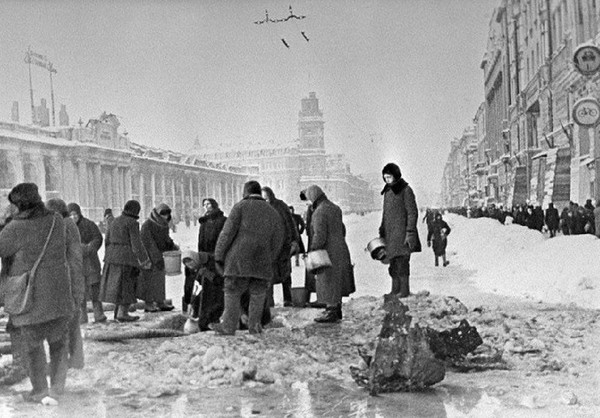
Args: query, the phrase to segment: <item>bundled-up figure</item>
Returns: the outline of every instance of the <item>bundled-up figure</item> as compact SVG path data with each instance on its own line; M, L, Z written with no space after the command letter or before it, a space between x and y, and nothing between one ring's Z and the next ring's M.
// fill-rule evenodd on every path
M410 274L410 257L412 252L418 252L422 250L417 228L418 211L414 192L407 182L402 177L400 169L395 163L387 163L382 170L382 175L385 185L381 193L383 197L383 209L382 220L379 230L379 235L386 241L386 252L390 262L389 273L392 279L391 295L397 295L402 298L410 296L409 278Z
M49 395L47 371L50 375L50 390L55 397L63 392L67 376L68 331L74 308L73 298L66 256L66 231L63 218L45 207L34 183L21 183L13 188L9 194L8 199L19 210L0 232L0 256L3 260L3 275L0 279L0 286L4 300L4 310L10 314L11 332L18 332L23 354L33 389L25 398L30 401L38 402ZM40 260L33 278L32 303L23 310L17 305L8 303L10 296L16 296L15 287L16 277L31 271L38 259ZM48 342L50 353L50 366L48 370L44 342ZM4 262L8 265L4 271Z
M99 297L101 274L101 266L98 254L103 242L103 238L99 227L91 220L86 218L82 215L80 205L71 202L68 206L68 210L78 229L81 239L81 248L83 256L83 274L85 282L85 291L83 300L81 304L81 311L83 314L81 317L83 323L88 322L86 300L89 299L92 303L95 322L105 322L107 318L104 313L102 305Z
M554 206L552 202L550 202L546 210L545 215L545 223L549 231L550 237L554 237L559 227L559 219L560 221L558 210Z
M55 212L63 217L65 227L66 245L66 253L68 269L71 285L71 289L74 305L74 311L69 326L69 343L68 358L70 367L79 369L83 368L84 364L83 342L80 327L80 318L85 315L87 318L87 310L81 310L82 303L85 299L85 281L83 273L83 256L79 231L74 220L70 218L66 203L61 199L55 198L49 200L46 204L47 208Z
M223 279L216 271L214 260L214 253L217 240L227 218L219 207L218 202L211 198L206 198L201 202L206 213L198 219L200 225L198 236L198 244L197 248L199 253L207 253L211 256L209 261L205 267L215 275L220 277L217 280L210 283L220 287L220 289L209 293L220 299L214 301L216 305L221 306L221 312L223 303ZM192 293L195 281L201 281L197 274L186 265L185 271L184 294L182 302L182 311L187 312L188 308L188 304L192 303ZM197 316L199 299L197 297L194 309Z
M331 267L316 275L316 288L318 300L326 304L326 309L321 316L317 317L314 321L324 323L341 321L342 317L342 297L347 296L355 291L354 278L349 249L345 240L346 230L343 221L341 208L329 200L321 188L316 185L312 185L307 188L305 193L306 197L312 204L312 213L309 229L310 243L307 251L326 250L331 262Z
M149 218L142 224L141 231L141 239L152 264L151 270L143 271L139 278L137 290L138 294L138 298L145 301L145 312L169 311L175 308L171 305L165 303L166 293L166 282L165 264L163 252L176 250L180 249L169 236L169 223L171 219L171 209L165 203L161 203L151 211Z
M444 221L442 216L440 213L436 213L435 217L427 237L427 243L429 247L432 247L435 259L435 267L439 266L438 258L442 256L443 265L445 268L449 263L446 258L447 237L450 233L451 229L448 224Z
M214 324L213 328L218 334L233 335L238 327L241 313L241 296L248 289L250 294L248 321L249 333L260 333L262 329L261 323L267 290L274 275L274 264L281 251L284 237L283 224L280 216L274 208L261 197L261 185L256 181L250 181L244 184L243 199L234 205L218 239L215 251L215 260L219 269L223 269L224 280L224 312L220 323Z
M274 276L271 285L282 283L284 306L292 306L291 287L291 256L297 254L299 250L299 235L294 220L287 204L282 200L277 198L270 187L262 187L262 196L279 214L282 220L284 228L284 241L281 250L274 267ZM269 305L273 307L273 287L271 286L269 290Z
M135 200L129 200L125 205L121 215L115 218L107 232L105 239L105 264L101 281L100 298L103 302L114 303L117 307L115 314L115 320L121 322L131 322L140 318L134 315L129 315L129 306L137 302L136 293L136 283L140 273L140 269L150 269L151 263L141 240L138 219L141 208L139 202Z

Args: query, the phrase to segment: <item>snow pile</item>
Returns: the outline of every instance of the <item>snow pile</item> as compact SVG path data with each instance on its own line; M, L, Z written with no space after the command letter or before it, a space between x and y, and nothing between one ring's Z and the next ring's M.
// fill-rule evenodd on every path
M452 229L447 250L451 256L452 262L467 269L476 271L475 277L476 285L483 290L496 292L504 295L524 297L559 303L574 303L582 307L600 309L600 240L590 234L571 236L560 236L550 239L538 232L519 225L502 225L496 220L487 218L469 219L453 214L448 214L444 216Z

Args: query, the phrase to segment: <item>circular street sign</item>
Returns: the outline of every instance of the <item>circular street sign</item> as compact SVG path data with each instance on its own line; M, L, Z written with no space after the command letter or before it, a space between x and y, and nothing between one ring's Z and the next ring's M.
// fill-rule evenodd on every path
M600 68L600 48L594 45L589 44L585 44L577 47L574 53L573 57L573 61L577 70L584 75L592 75L596 73Z
M596 125L600 119L600 103L595 98L591 97L587 97L579 100L574 104L573 111L573 119L578 125L583 126L591 127Z

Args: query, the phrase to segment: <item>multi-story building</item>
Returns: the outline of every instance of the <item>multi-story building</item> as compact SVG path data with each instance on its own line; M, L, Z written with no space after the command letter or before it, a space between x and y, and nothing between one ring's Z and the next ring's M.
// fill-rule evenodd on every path
M345 212L358 212L376 209L379 205L375 204L375 195L367 180L352 174L349 167L342 154L328 154L325 149L324 118L315 92L310 92L308 97L301 99L298 123L298 139L289 143L267 147L258 147L252 144L236 144L235 151L230 150L197 150L197 156L205 160L257 169L256 179L263 185L271 187L277 196L292 205L303 205L299 198L299 192L312 184L317 184L323 189L330 199L340 206Z
M483 110L478 110L477 115L485 114L484 129L476 129L478 140L478 158L476 170L488 180L483 201L493 201L507 205L530 204L546 206L552 201L559 208L566 206L570 201L583 202L587 199L600 200L600 163L595 163L600 155L598 126L590 128L574 124L572 114L574 104L583 97L600 98L600 73L586 76L579 73L573 64L573 54L579 45L600 43L600 7L595 0L502 0L494 12L490 24L488 46L483 60L485 101ZM476 116L476 124L480 123L480 117Z
M90 120L85 126L81 123L77 126L44 127L23 125L16 122L0 122L0 201L7 203L7 197L12 187L21 182L33 182L37 184L44 200L57 197L69 202L79 202L85 215L96 221L102 220L104 209L109 208L119 214L126 200L135 199L140 201L142 208L141 216L147 216L155 205L164 202L171 206L178 217L191 216L192 212L199 209L201 198L209 196L217 199L225 210L229 210L234 203L241 198L243 184L251 174L248 170L200 160L196 157L170 151L146 147L131 141L127 135L118 132L119 122L115 115L103 113L99 118Z

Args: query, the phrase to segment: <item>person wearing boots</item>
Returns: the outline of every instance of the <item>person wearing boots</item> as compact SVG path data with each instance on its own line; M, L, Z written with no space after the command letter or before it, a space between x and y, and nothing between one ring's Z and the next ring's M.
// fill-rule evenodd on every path
M152 264L152 268L142 272L138 279L138 287L137 285L138 298L144 300L145 304L145 312L171 311L175 307L166 303L166 283L165 262L162 252L178 250L179 248L169 236L169 223L171 219L171 208L163 202L151 211L148 219L142 224L140 237Z
M9 314L9 322L18 334L21 353L27 366L32 388L31 392L23 396L25 400L38 403L51 394L54 399L64 391L67 375L68 338L69 324L74 312L74 306L66 253L66 230L63 218L45 207L35 183L21 183L14 187L8 195L8 201L18 209L12 219L0 232L0 257L3 261L2 292L4 296L4 311ZM15 286L20 276L32 270L34 264L38 264L33 279L31 302L23 306L23 300L13 298L21 292ZM50 363L48 367L44 343L49 345ZM10 263L5 267L3 262L10 258ZM48 385L47 374L50 374L50 389Z
M382 220L379 230L379 235L386 241L386 251L390 261L389 271L392 281L391 295L397 295L402 298L410 296L409 278L410 274L410 254L422 251L417 229L418 211L414 193L412 189L402 177L399 166L393 163L388 163L382 170L382 175L385 185L381 193L384 197Z
M78 228L81 239L81 245L83 256L83 272L86 290L84 296L81 307L81 317L82 323L88 322L87 309L87 299L91 300L93 309L94 321L97 323L105 322L107 318L104 313L102 303L99 298L100 283L101 277L101 266L98 254L103 242L103 237L99 228L95 223L82 215L80 206L76 203L69 203L67 208L72 218L75 222Z
M141 208L139 202L135 200L129 200L125 205L121 215L115 218L105 236L105 268L101 279L100 294L100 301L116 304L115 317L116 322L129 322L136 321L140 317L129 314L129 305L137 303L136 292L136 283L141 269L147 270L151 268L151 262L140 238L140 229L138 221Z
M355 286L350 254L345 238L346 230L343 222L341 208L329 200L321 188L316 185L312 185L307 188L305 193L307 200L311 202L312 212L309 229L310 243L307 251L326 250L331 261L332 266L324 271L316 274L316 288L318 299L326 304L326 308L322 315L314 319L316 322L325 323L339 322L342 318L342 297L347 296L355 291Z
M215 250L215 259L217 270L221 270L224 277L224 311L219 323L214 324L210 327L219 335L234 335L239 325L241 310L241 296L248 289L250 296L248 318L248 331L254 335L262 331L261 321L267 290L274 275L274 268L284 240L284 227L280 215L261 195L261 185L256 181L248 181L243 188L243 199L233 206L217 242Z
M446 258L447 236L450 234L451 230L448 224L443 220L442 213L436 212L434 220L432 223L427 236L427 245L433 249L435 260L435 267L439 266L438 258L442 256L443 266L446 267L449 263Z
M283 222L285 234L284 242L275 267L274 277L268 292L269 305L274 307L273 294L273 285L281 283L283 294L283 303L285 307L292 306L291 285L292 287L291 276L292 269L290 257L298 253L299 249L299 235L294 220L287 204L282 200L277 198L270 187L262 187L262 196L279 214Z

